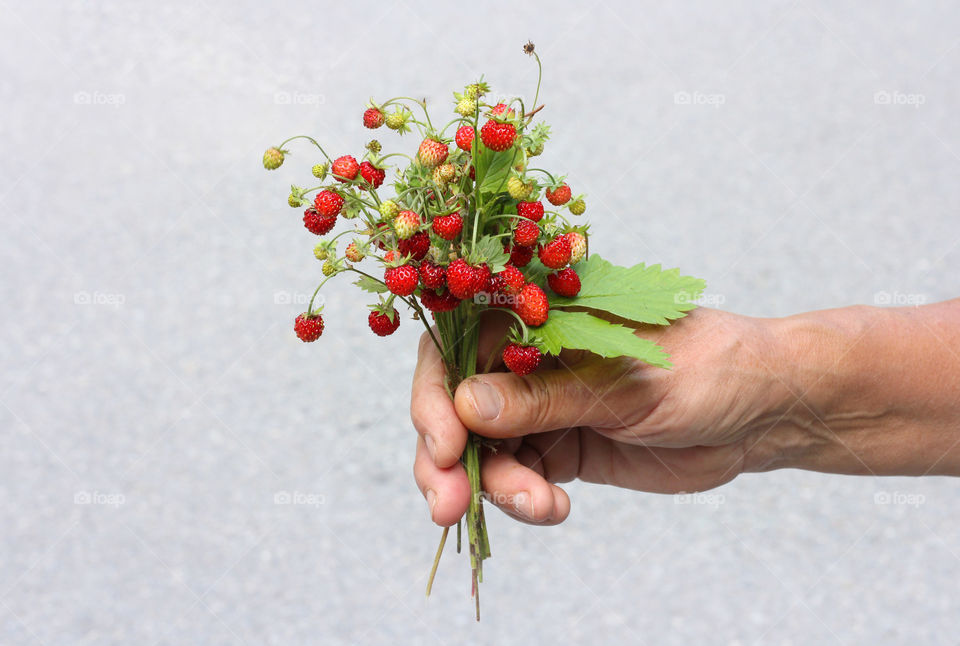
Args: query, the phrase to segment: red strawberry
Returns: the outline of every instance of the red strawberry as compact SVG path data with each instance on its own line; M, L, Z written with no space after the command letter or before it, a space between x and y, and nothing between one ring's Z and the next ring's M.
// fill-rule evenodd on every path
M514 299L512 306L513 311L517 313L523 322L529 326L535 327L541 325L547 321L549 308L547 297L541 288L535 284L529 282Z
M504 349L502 355L503 360L506 367L516 374L522 376L529 375L539 367L542 357L541 351L536 346L527 346L515 343L509 343Z
M368 317L368 323L372 331L379 336L388 336L394 333L398 328L400 324L399 316L396 310L391 309L389 314L379 310L375 310L371 311Z
M419 282L419 276L416 268L410 265L402 265L395 267L389 267L385 270L384 281L390 291L399 296L408 296L414 292Z
M534 222L530 220L523 219L518 222L514 230L514 241L517 245L525 247L531 247L535 245L539 236L540 232L539 226Z
M375 129L383 125L385 117L382 111L376 108L368 108L363 115L363 124L366 128Z
M426 138L420 145L418 152L418 157L423 165L429 168L437 166L445 161L448 155L448 149L447 145L431 138Z
M419 268L421 281L424 287L434 290L441 288L445 284L446 274L446 270L443 266L435 264L424 259Z
M385 178L385 170L378 168L368 161L363 161L359 167L359 173L363 179L375 189L381 186Z
M492 276L489 267L485 262L479 266L473 268L473 274L472 287L475 294L483 290L488 280Z
M315 208L312 207L305 210L303 219L304 225L310 232L319 235L323 235L329 232L335 226L337 219L336 215L329 216L320 214Z
M331 172L338 181L344 182L355 179L359 171L359 165L354 157L348 155L337 158L331 166Z
M384 254L383 259L386 263L391 263L400 258L404 255L397 250L389 250Z
M508 105L503 103L499 103L491 109L491 114L498 116L503 115L511 119L514 115L514 111L511 109L508 110Z
M571 256L571 249L569 241L564 235L560 235L545 245L541 245L538 251L538 256L543 264L552 269L559 269L568 264Z
M504 151L510 148L513 144L516 138L516 127L512 124L506 123L502 123L492 120L488 120L481 129L481 139L485 146L491 150L496 151Z
M470 152L472 148L472 143L475 136L475 132L473 126L462 126L457 131L455 137L456 145L462 150L466 152Z
M496 275L500 278L499 291L504 294L514 295L519 293L525 285L525 279L523 273L513 265L509 264L501 271Z
M581 233L577 231L572 231L565 234L566 237L571 247L571 254L570 265L575 264L583 258L586 253L587 243L585 236Z
M298 338L305 342L311 342L317 340L322 334L324 327L323 317L319 314L315 314L308 316L305 311L296 317L294 326L294 330Z
M529 263L533 255L533 249L530 247L526 247L515 245L510 250L510 263L517 267L524 267Z
M566 184L562 184L554 190L547 188L545 191L545 195L548 201L555 206L559 206L564 204L570 200L572 195L571 190Z
M459 299L468 299L473 297L482 287L484 280L480 281L480 285L476 285L476 269L465 262L462 258L458 258L450 263L447 269L446 276L448 289L453 295Z
M550 289L560 296L571 298L576 296L579 292L581 287L581 282L577 273L573 268L567 267L555 273L552 273L547 276L547 282Z
M453 240L461 233L463 226L463 220L458 211L450 214L440 216L433 218L432 227L434 233L444 240Z
M539 200L534 202L518 202L517 207L517 214L528 219L537 222L544 216L544 209L543 205Z
M344 203L344 198L335 192L328 190L324 190L316 195L314 202L314 206L317 212L324 216L335 216L339 214Z
M414 260L419 261L423 259L429 251L430 245L429 235L423 231L419 231L411 237L407 239L398 241L398 250L403 255L411 255Z
M453 295L450 291L446 291L442 294L438 294L435 290L425 289L421 291L420 299L424 307L433 312L440 312L453 310L459 305L460 300Z

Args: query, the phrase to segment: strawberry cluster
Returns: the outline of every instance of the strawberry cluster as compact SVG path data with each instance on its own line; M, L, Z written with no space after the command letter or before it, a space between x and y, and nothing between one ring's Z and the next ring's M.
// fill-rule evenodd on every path
M543 357L535 330L549 320L549 291L566 298L575 298L581 287L576 265L587 253L586 227L573 225L569 217L584 214L584 197L574 196L565 179L531 166L530 160L542 153L550 130L544 123L532 123L539 107L526 112L522 100L486 101L490 87L481 80L454 94L454 117L440 130L433 126L425 103L402 98L369 104L361 116L364 127L371 129L386 127L402 135L416 128L420 134L416 154L381 154L381 143L371 140L360 158L347 154L332 158L312 139L326 159L311 170L321 184L308 190L293 186L287 203L304 210L303 224L310 233L322 237L314 249L326 280L347 271L360 275L359 286L379 296L367 319L375 335L388 336L400 327L396 304L405 302L422 321L427 311L443 327L437 316L455 316L465 306L472 314L493 307L511 313L516 321L502 352L503 364L521 376L535 371ZM302 341L315 341L323 331L322 307L314 309L312 304L296 319L295 332ZM289 152L280 145L265 152L264 167L276 170ZM393 158L409 162L397 168L391 196L380 194ZM333 235L341 219L352 225ZM349 237L342 254L337 250L343 237Z

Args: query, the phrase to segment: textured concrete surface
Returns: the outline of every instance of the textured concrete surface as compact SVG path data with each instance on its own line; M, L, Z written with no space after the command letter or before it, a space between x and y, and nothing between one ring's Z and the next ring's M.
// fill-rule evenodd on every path
M429 602L421 592L438 535L411 477L414 437L406 406L417 331L409 320L392 340L370 338L358 290L343 283L326 290L328 328L321 343L307 346L294 339L289 324L318 274L310 239L284 201L286 184L303 182L314 157L304 146L274 175L260 169L261 150L293 133L313 133L336 151L358 151L365 139L358 114L368 95L425 94L436 102L483 71L498 91L532 93L536 71L519 46L532 37L547 66L543 95L556 134L544 158L589 195L595 245L617 262L662 262L708 278L711 301L734 311L769 316L853 303L927 301L956 296L960 277L959 9L952 3L735 2L731 3L514 3L494 13L477 5L468 16L442 3L265 3L202 0L170 3L5 2L0 17L0 250L3 258L0 329L0 644L153 644L614 643L663 644L955 643L960 569L960 483L951 479L849 478L791 471L744 477L696 502L573 484L573 516L560 528L528 528L490 512L494 557L487 566L482 624L472 622L466 562L448 551ZM288 491L294 504L275 504L276 493Z

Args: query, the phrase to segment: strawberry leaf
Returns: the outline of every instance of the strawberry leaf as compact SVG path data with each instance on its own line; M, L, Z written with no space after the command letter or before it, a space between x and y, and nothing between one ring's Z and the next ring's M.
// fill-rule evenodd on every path
M587 313L579 311L575 312L559 310L551 310L547 322L533 331L542 348L550 354L558 355L563 348L587 350L602 357L612 357L625 356L636 358L651 365L666 368L672 367L668 355L662 348L651 341L636 336L631 328L609 322Z
M502 244L499 239L491 236L484 236L478 240L476 245L468 255L468 259L471 264L487 263L491 272L495 273L502 271L509 259L509 255L503 250Z
M388 288L381 282L367 276L362 276L353 283L363 290L375 294L388 292Z
M495 194L505 189L512 165L516 156L516 149L500 153L485 148L478 157L477 167L478 177L482 178L479 188L481 193Z
M566 298L551 294L549 300L552 307L579 306L608 312L623 318L638 322L665 325L671 320L681 318L697 306L695 302L705 287L705 281L689 276L681 276L678 269L662 270L660 265L647 266L642 263L628 268L614 265L592 253L588 260L583 260L574 267L580 277L582 289L575 298Z

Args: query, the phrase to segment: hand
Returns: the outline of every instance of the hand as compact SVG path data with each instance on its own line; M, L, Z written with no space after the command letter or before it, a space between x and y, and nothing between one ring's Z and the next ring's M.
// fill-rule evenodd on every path
M433 520L444 527L457 522L467 508L471 489L459 460L470 430L499 442L483 456L481 482L487 498L511 516L532 524L557 524L571 511L568 495L553 483L581 480L653 492L670 493L708 489L727 482L746 469L748 452L762 463L764 451L759 440L787 409L791 390L778 381L771 336L761 320L700 308L670 326L642 326L636 333L657 342L670 353L674 369L655 368L629 358L603 359L589 353L566 351L526 378L502 371L471 377L459 385L452 401L444 387L444 370L437 350L427 334L421 339L418 365L413 382L411 416L419 435L414 470L417 483L427 499ZM485 320L480 342L481 363L503 336L508 320Z

